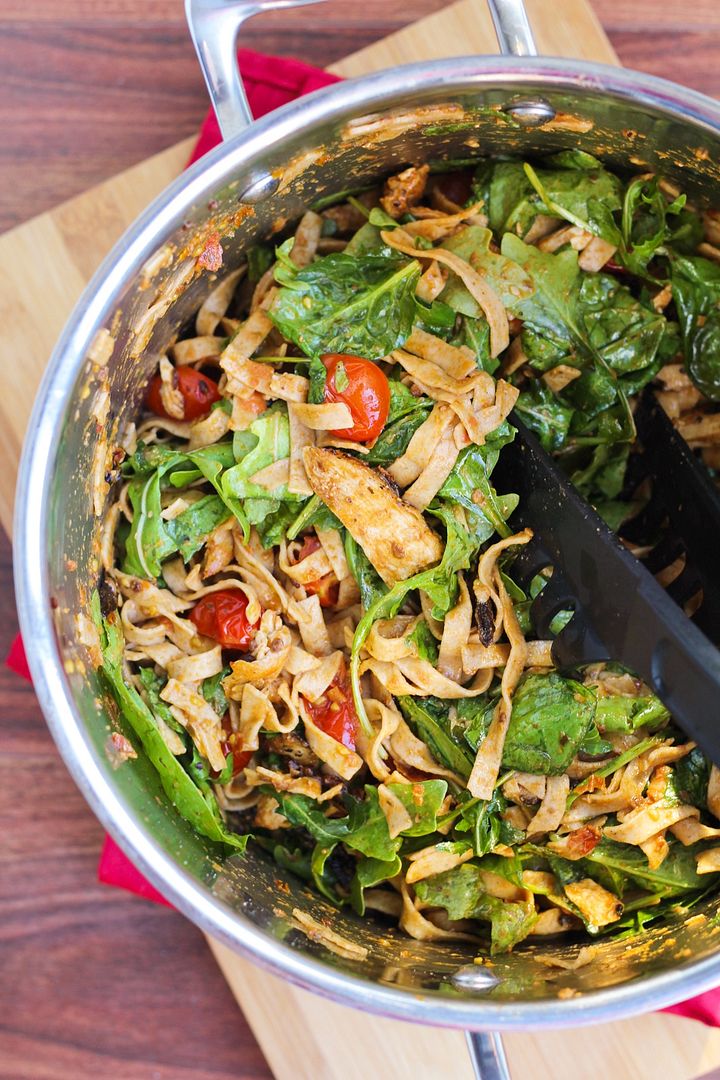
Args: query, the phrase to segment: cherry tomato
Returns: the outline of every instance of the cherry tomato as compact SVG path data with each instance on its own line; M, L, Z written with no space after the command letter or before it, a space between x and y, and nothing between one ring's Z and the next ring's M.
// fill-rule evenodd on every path
M183 419L187 421L197 419L208 414L213 404L221 399L217 385L212 379L191 367L181 367L176 369L173 378L174 384L179 390L183 398L184 413ZM146 398L147 407L158 416L170 418L163 405L160 392L162 384L160 376L156 375L151 381Z
M227 589L214 592L202 597L190 612L189 617L200 633L213 639L226 648L246 649L251 643L260 620L251 624L245 615L248 602L246 595L239 589Z
M377 438L387 421L390 403L390 387L386 377L377 364L363 358L340 354L326 354L321 357L327 372L324 396L325 402L343 402L349 407L353 423L352 428L332 431L334 436L355 442L364 442ZM338 366L342 365L339 373Z
M334 607L337 603L339 592L339 583L334 574L330 573L310 582L305 583L304 587L309 594L318 594L320 606L324 608ZM297 563L301 562L320 548L320 541L313 534L306 534L303 538L303 544L297 556Z
M253 751L244 751L236 748L240 741L240 737L238 733L232 731L230 724L230 719L228 714L226 713L222 720L222 726L227 738L221 742L221 749L226 758L229 753L233 753L233 777L237 776L248 764L253 754Z
M355 750L358 721L353 702L347 671L343 664L323 697L314 703L307 702L306 706L314 723L324 732L351 750Z

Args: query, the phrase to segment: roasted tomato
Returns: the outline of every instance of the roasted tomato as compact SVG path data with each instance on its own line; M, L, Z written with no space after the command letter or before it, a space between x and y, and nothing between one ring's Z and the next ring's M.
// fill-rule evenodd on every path
M333 436L355 442L365 442L375 439L381 432L387 420L390 403L390 388L386 376L374 362L355 356L340 354L325 354L321 358L327 372L324 396L325 402L342 402L349 407L353 423L351 428L332 431Z
M248 602L246 595L240 589L227 589L214 592L202 597L190 612L189 617L201 634L211 638L226 648L247 649L250 645L260 621L252 623L248 620L246 613Z
M237 776L248 764L253 754L253 751L235 749L240 740L239 734L232 731L229 716L227 712L222 721L222 725L223 729L226 734L226 739L221 742L221 748L226 758L229 753L233 753L233 777Z
M339 592L339 583L334 574L330 573L310 582L305 583L304 587L307 593L318 595L321 607L326 608L332 607L337 604ZM297 556L297 562L301 562L320 548L320 541L310 533L303 538L303 545Z
M314 703L307 702L306 706L314 723L324 732L351 750L355 750L358 721L352 698L352 694L347 671L343 663L331 685L327 689L324 696Z
M213 404L221 399L217 384L207 376L191 367L180 367L175 369L173 379L183 398L184 408L183 420L195 420L208 414ZM157 374L151 381L146 398L147 407L158 416L170 418L162 403L161 394L162 379Z

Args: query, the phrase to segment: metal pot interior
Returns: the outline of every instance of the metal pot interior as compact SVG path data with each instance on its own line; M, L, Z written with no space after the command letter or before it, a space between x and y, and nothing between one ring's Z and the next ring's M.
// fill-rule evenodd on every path
M18 550L23 628L41 701L67 763L97 814L158 886L191 918L230 944L295 980L358 1005L401 1016L479 1028L575 1023L638 1011L686 996L720 978L720 959L716 955L720 896L710 899L666 926L629 941L599 942L596 961L572 972L546 966L550 954L571 959L584 942L531 944L476 970L475 985L455 976L478 952L473 946L416 942L390 924L337 910L255 848L223 862L221 852L201 839L175 814L143 757L114 769L105 749L109 731L123 724L95 674L92 641L85 619L90 594L99 576L103 502L113 443L135 416L155 360L218 279L197 266L197 257L213 232L222 236L224 274L238 264L247 245L280 231L320 198L371 182L407 164L491 155L533 154L578 147L621 169L662 171L698 201L719 203L720 111L693 95L673 100L666 83L642 98L642 79L607 70L551 62L508 69L508 62L452 61L349 84L264 121L239 143L217 152L162 199L116 251L84 297L56 353L34 417L20 487ZM294 908L310 912L368 950L364 961L341 959L292 927ZM540 129L524 129L501 109L511 98L541 93L555 107L557 119ZM280 181L276 193L252 206L240 197L260 172L268 170Z

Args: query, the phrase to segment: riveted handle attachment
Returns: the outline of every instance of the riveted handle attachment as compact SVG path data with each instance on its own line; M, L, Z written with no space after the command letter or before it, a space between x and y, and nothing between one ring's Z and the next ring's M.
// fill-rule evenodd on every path
M224 141L240 133L253 120L237 63L237 40L240 27L248 18L265 11L290 8L324 1L320 0L185 0L185 10L190 32Z

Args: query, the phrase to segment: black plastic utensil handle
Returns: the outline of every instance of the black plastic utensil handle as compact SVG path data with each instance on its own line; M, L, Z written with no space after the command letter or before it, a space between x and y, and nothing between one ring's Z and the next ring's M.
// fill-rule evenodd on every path
M518 434L514 443L503 449L494 478L507 491L517 492L521 501L511 523L530 527L555 571L548 586L555 594L557 604L575 607L575 615L554 641L553 657L559 668L571 668L597 660L615 659L641 676L670 710L676 722L715 761L720 762L720 652L671 599L644 566L628 552L595 511L582 498L529 431L513 417Z

